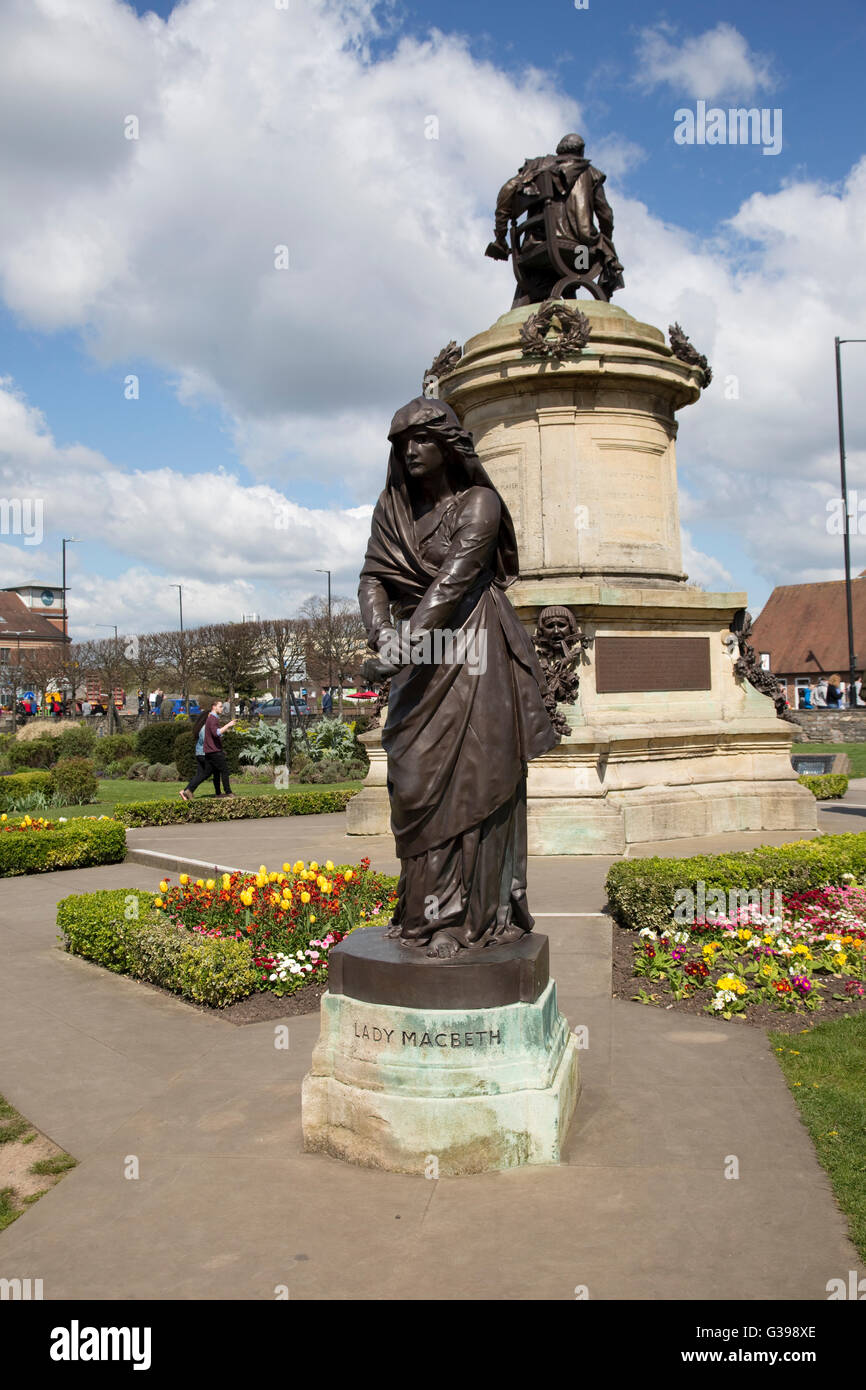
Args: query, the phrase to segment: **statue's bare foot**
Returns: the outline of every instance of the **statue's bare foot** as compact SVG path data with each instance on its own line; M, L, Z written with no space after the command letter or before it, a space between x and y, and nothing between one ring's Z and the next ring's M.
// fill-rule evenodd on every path
M442 931L435 934L431 940L430 945L427 951L427 956L442 959L451 959L456 956L460 948L455 940L447 933Z
M401 938L401 926L392 922L386 930L385 935L388 938Z

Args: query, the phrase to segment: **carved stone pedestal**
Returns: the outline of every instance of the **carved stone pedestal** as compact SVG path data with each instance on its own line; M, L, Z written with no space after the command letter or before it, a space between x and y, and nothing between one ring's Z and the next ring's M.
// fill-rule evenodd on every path
M304 1146L356 1164L402 1172L446 1176L557 1162L580 1089L576 1041L557 1007L555 986L548 973L547 939L534 933L515 944L464 952L454 961L431 961L419 949L386 939L382 927L354 932L330 954L329 992L322 1001L322 1030L302 1092Z

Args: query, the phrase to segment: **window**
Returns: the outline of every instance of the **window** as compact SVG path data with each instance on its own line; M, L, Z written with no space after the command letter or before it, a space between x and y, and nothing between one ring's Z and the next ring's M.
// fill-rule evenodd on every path
M760 654L760 666L762 670L769 671L771 670L770 659L770 653L762 652Z

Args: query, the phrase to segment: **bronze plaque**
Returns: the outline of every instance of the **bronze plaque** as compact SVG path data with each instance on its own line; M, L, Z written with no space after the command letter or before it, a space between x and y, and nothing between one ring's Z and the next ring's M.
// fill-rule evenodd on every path
M711 690L709 637L596 637L595 642L596 688L598 693L614 693L698 690Z

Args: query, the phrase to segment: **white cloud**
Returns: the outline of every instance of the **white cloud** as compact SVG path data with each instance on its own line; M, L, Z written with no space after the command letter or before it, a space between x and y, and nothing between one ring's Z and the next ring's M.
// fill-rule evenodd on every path
M636 81L646 91L665 84L681 95L712 101L718 98L749 99L759 91L770 89L776 84L770 57L752 51L745 37L730 23L720 22L713 28L695 36L679 39L675 29L664 23L643 29L637 51L640 68Z
M369 527L372 506L328 510L302 507L268 484L245 486L227 472L184 474L165 467L144 471L123 469L82 445L62 446L55 441L41 413L26 402L7 379L0 382L0 491L5 498L44 497L45 542L40 547L0 545L0 588L32 578L46 581L46 563L56 569L60 530L124 558L128 568L109 580L92 571L83 545L69 548L70 619L75 635L98 635L94 625L109 620L128 632L155 630L176 625L177 595L169 584L183 581L186 624L236 619L255 610L265 616L293 613L306 596L323 588L317 566L331 567L335 593L354 594Z
M175 379L182 399L217 401L242 461L260 482L249 488L227 473L187 477L167 467L129 474L82 444L59 446L34 411L7 391L3 402L7 455L41 477L54 515L130 558L129 599L147 627L172 620L173 595L161 598L163 581L182 577L229 612L283 607L311 590L315 565L328 564L352 593L369 511L298 508L276 542L268 519L301 479L356 502L372 502L384 477L387 426L394 409L419 391L422 371L450 336L464 342L507 309L512 291L510 271L483 258L497 188L525 156L542 153L566 130L583 127L580 108L535 71L516 78L474 59L462 41L439 34L401 42L374 62L367 51L381 5L313 0L285 11L240 0L186 0L166 22L105 0L7 0L0 15L0 115L22 135L0 148L0 284L8 304L28 326L78 329L103 363L155 362ZM796 581L804 571L838 573L840 540L827 534L825 504L837 482L832 336L864 336L866 160L838 188L803 180L748 198L714 237L698 239L609 184L627 285L615 301L638 318L665 328L676 319L712 362L716 378L699 405L682 411L678 450L692 526L732 531L767 582ZM771 68L729 24L680 43L658 26L644 39L644 79L706 97L769 87ZM866 488L866 439L854 406L866 383L866 351L851 347L846 360L851 485ZM639 151L623 140L588 149L613 174L633 166ZM691 572L712 586L727 579L718 557L695 555ZM274 246L289 245L290 270L273 269ZM123 120L140 115L140 140L124 140ZM424 139L428 116L439 120L439 140ZM719 158L752 157L747 146ZM153 572L152 594L138 576Z

